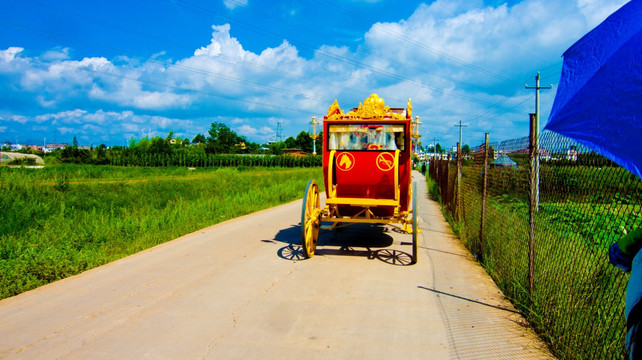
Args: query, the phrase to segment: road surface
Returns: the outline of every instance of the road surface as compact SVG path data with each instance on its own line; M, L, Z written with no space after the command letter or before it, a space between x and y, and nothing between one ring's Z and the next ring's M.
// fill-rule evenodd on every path
M418 264L408 266L411 236L380 227L361 226L321 234L317 256L303 261L299 245L301 200L210 227L129 257L0 302L0 359L7 359L322 359L551 359L547 350L482 269L452 235L436 204L425 196L425 183L417 172L420 227Z

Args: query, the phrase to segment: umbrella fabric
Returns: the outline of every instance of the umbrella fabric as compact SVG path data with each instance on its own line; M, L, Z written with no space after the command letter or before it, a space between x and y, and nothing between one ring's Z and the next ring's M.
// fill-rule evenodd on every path
M573 45L563 54L564 60L560 82L546 128L573 139L612 160L641 178L642 160L642 61L642 0L632 0L610 16L603 22Z

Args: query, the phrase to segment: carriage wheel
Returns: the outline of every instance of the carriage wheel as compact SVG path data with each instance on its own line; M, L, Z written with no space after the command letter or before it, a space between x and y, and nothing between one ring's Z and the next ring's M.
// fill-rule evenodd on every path
M417 209L417 187L414 181L412 191L412 254L411 263L413 264L417 263L417 244L418 240L417 239L419 230L417 224L417 216L418 218Z
M304 196L301 217L301 243L305 257L309 258L313 256L316 249L321 219L319 192L317 183L313 180L310 180L307 185Z

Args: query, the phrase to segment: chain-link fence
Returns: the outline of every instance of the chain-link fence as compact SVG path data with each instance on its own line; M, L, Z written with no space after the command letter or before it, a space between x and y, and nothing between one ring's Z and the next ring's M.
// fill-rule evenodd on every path
M433 193L439 192L446 216L463 242L484 266L506 295L516 304L558 357L565 359L625 359L624 342L625 335L624 302L625 290L629 275L610 265L608 261L608 247L627 233L642 225L640 193L642 189L642 181L609 160L592 152L569 139L551 132L544 132L539 139L540 166L537 172L528 137L500 143L484 143L469 154L453 155L454 160L431 159L429 168ZM534 176L539 171L539 182Z

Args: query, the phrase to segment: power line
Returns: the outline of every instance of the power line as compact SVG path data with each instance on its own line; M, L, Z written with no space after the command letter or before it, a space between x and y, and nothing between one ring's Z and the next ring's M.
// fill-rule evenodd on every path
M399 80L403 80L414 84L420 87L456 97L483 105L490 105L489 103L444 89L428 85L413 78L404 76L388 71L374 67L359 61L349 59L345 57L336 55L328 51L321 49L315 49L306 43L296 40L290 40L291 43L299 47L315 51L318 54L354 66L359 69L365 69ZM260 34L274 38L281 39L280 35L257 27L251 24L223 15L215 13L208 9L185 0L174 0L177 4L185 7L190 10L201 14L205 13L217 17L221 17L233 23L247 28Z
M287 89L277 87L273 87L260 83L253 82L243 79L234 78L222 74L187 66L160 60L153 58L130 55L131 57L168 66L181 69L195 73L223 78L227 80L253 85L260 87L266 87L271 90L284 92L288 92L296 96L300 96L330 103L332 99L321 98L298 92L293 92ZM44 7L54 11L78 18L107 27L110 27L126 33L130 33L139 36L144 37L187 49L193 50L181 43L170 41L160 37L126 27L106 22L41 3L36 1L22 0L22 1L30 4ZM268 66L249 61L245 59L241 60L221 54L217 54L215 58L220 58L234 65L245 64L289 77L293 79L310 80L317 84L325 84L329 86L336 86L336 84L322 79L313 79L309 77L284 71L282 69ZM115 49L97 45L87 42L72 39L40 30L31 28L32 32L38 32L49 37L61 39L78 43L101 50L106 50L116 54L122 54L126 52ZM343 89L361 93L370 91L366 89L358 89L351 87L343 87ZM22 30L18 26L14 24L13 28L25 31L26 27Z
M339 57L333 54L323 51L317 51L328 57L361 68L365 68L400 80L409 81L422 87L448 95L458 97L472 102L491 107L485 111L488 111L504 102L503 101L493 104L460 94L441 88L431 86L420 81L367 65L361 62L350 60L344 57ZM185 65L171 64L172 67L206 75L215 76L228 80L264 88L270 90L281 91L292 95L315 99L321 101L331 101L281 88L271 86L242 79L234 78L218 73L211 72L200 69L189 67ZM80 15L68 11L46 6L49 8L76 17L105 26L112 27L122 31L166 42L175 45L186 47L181 44L167 41L159 37L133 30L119 25L115 25L88 17ZM238 64L242 63L263 68L267 70L279 72L286 76L304 79L312 79L308 77L294 75L272 67L268 67L251 62L243 61L228 57L222 54L216 55L234 64ZM237 21L228 16L213 13L209 12L213 15L240 24L265 35L277 36L276 34L264 31L263 29L257 28L246 23ZM203 7L184 0L178 0L179 4L193 11L197 11L201 13L209 10ZM47 6L36 1L22 0L28 3ZM344 88L349 90L362 92L367 91L362 89ZM334 84L320 80L313 80L318 83ZM155 62L159 62L157 59L146 58L147 61ZM395 61L400 64L403 64L390 57L385 57L391 61ZM300 42L299 46L304 47L310 47L306 44ZM160 63L167 67L168 62L160 62ZM374 52L366 52L375 55ZM420 67L415 70L422 70ZM459 83L465 83L460 80ZM270 14L263 11L262 13ZM47 35L52 36L48 32Z
M508 80L508 79L500 75L476 65L467 62L456 57L426 45L420 42L412 40L406 37L401 33L384 28L381 30L399 39L400 40L416 47L421 48L447 59L455 63L468 68L491 76L501 80ZM342 8L337 4L327 0L314 0L317 2L325 5L338 12L342 13L352 20L355 19L360 20L369 26L372 22L373 23L372 27L379 25L379 22L374 21L362 16L362 15Z
M266 90L281 92L286 94L330 103L330 99L318 97L303 93L242 79L189 66L155 59L135 56L130 57L162 65L167 67L167 69L173 68L197 74L215 77L234 82L265 89ZM83 70L122 78L143 83L152 84L156 86L197 92L230 99L229 97L220 95L210 92L175 86L158 82L148 81L137 78L122 76L116 74L98 71L85 68L78 68ZM54 33L32 28L19 26L5 22L0 24L0 26L38 33L51 38L58 38ZM71 40L67 38L66 40L83 44L83 45L116 53L123 53L116 49L98 46L94 44L77 40ZM257 102L247 101L251 103L267 105L271 107L280 107L278 106Z
M363 63L330 53L319 51L323 55L356 67L358 69L365 69L400 80L411 82L421 87L441 92L442 94L457 97L487 106L483 111L474 117L481 118L488 113L511 99L514 93L494 103L487 102L423 83L414 79L373 67ZM170 62L147 58L147 61L159 63L164 66L202 75L218 77L227 80L271 91L281 92L288 95L302 97L322 101L330 101L330 100L276 86L273 86L247 80L188 66L183 64L175 64ZM264 35L274 37L280 37L280 35L229 17L214 13L201 6L191 4L187 1L178 0L183 6L190 7L194 11L205 10L217 17L226 19L233 23L248 27L252 30ZM183 44L169 41L159 37L87 17L63 11L72 16L86 19L104 26L110 26L117 29L140 36L144 36L187 48ZM235 64L246 64L276 72L295 79L312 79L312 78L289 73L282 70L247 61L242 61L220 54L216 56ZM130 80L170 88L203 93L233 100L228 97L218 95L210 92L173 86L156 82L144 81L139 79L127 78ZM395 63L410 66L390 57L360 48L357 51L379 56ZM296 41L302 48L311 48L308 44ZM332 83L321 80L313 80L318 83L333 85ZM42 4L36 1L22 0L29 3ZM354 91L362 91L361 89L345 88ZM417 70L426 70L419 67L412 67ZM278 107L271 104L264 104L274 108ZM257 104L263 103L258 102L242 101ZM505 113L516 107L513 107L503 112ZM292 108L286 108L291 111L296 111ZM457 83L465 84L465 82L457 81ZM300 27L307 30L309 27ZM113 73L109 76L118 76ZM292 22L288 23L300 26ZM331 3L326 0L326 4ZM94 45L93 47L102 48ZM323 3L322 0L317 1ZM549 68L557 65L547 67Z

